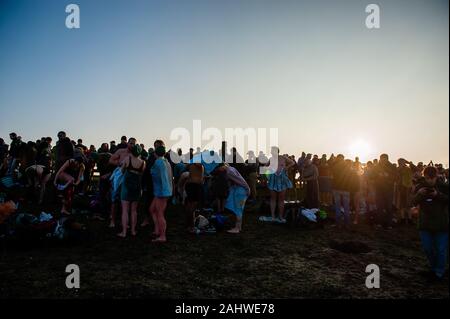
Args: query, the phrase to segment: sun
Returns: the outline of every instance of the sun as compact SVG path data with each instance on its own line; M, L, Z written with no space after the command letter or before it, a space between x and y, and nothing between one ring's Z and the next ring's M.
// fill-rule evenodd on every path
M361 162L366 162L369 158L370 153L371 154L372 150L369 143L362 139L358 139L350 144L349 147L349 154L352 160L353 159L358 156Z

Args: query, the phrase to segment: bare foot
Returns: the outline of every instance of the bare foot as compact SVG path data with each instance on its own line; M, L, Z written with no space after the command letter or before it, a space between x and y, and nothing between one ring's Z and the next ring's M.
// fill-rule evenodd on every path
M133 237L137 235L137 232L135 231L131 231L131 234Z
M240 233L240 230L238 228L234 228L227 231L229 233L236 234Z
M71 213L65 210L60 212L62 213L60 214L67 215L71 215Z
M118 233L117 236L123 238L127 237L126 236L126 233L120 232L122 233Z
M109 225L109 228L115 228L115 224L112 220Z
M159 237L157 238L152 240L152 242L157 243L164 243L166 242L166 238L163 238Z
M147 226L150 224L148 220L144 220L141 224L140 226L142 227L146 227Z

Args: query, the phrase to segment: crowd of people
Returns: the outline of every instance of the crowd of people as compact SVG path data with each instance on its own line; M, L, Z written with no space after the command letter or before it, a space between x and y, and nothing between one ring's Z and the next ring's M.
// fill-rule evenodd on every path
M97 148L93 145L85 146L82 139L74 141L61 131L54 146L52 137L43 137L36 141L25 142L15 133L10 133L10 145L0 138L0 177L4 186L10 183L20 183L31 190L30 195L37 205L45 205L48 186L52 186L62 195L61 214L72 215L72 202L75 194L96 193L105 215L95 215L99 219L109 218L109 227L116 227L116 212L121 211L119 238L137 234L138 206L142 205L147 213L140 227L153 224L153 242L165 242L167 225L164 213L169 203L177 203L183 206L186 213L186 229L190 232L196 233L195 218L197 209L212 207L220 217L226 210L232 212L236 220L229 233L241 233L246 203L261 202L266 192L270 208L269 220L278 223L286 223L285 203L290 201L299 202L306 208L326 208L335 213L335 227L346 229L361 222L362 215L370 225L391 229L395 225L410 225L417 224L425 251L435 275L440 278L444 275L448 248L448 170L441 164L414 162L401 158L393 164L386 153L375 159L362 164L358 159L346 159L342 154L327 156L302 153L299 158L286 154L282 155L277 147L272 147L270 156L249 151L245 160L234 147L228 155L224 148L217 152L210 150L191 149L185 155L180 148L175 152L167 149L163 140L156 140L148 150L134 138L122 137L119 145L112 141ZM202 161L202 155L206 153L219 159L211 163Z

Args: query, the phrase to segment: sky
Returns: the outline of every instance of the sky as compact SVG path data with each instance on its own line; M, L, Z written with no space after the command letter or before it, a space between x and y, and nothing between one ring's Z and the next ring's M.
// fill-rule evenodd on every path
M156 138L163 138L169 146L177 141L170 141L171 130L180 127L193 131L193 120L201 120L203 128L214 127L224 134L225 128L277 128L280 152L298 155L303 151L318 154L342 153L349 157L360 155L363 161L377 157L382 152L389 154L392 160L403 157L415 162L432 160L448 165L449 143L449 32L448 1L402 0L377 1L373 0L316 1L286 0L162 0L158 1L118 0L44 0L38 1L0 0L0 136L8 142L9 132L16 132L26 141L55 135L62 129L73 139L82 138L87 145L120 140L121 135L134 136L148 148ZM380 29L367 29L365 8L371 2L380 6ZM78 4L80 9L80 29L66 29L66 6L71 3Z

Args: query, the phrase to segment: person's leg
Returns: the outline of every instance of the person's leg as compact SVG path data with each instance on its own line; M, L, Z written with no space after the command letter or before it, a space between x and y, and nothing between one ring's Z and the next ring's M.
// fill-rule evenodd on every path
M72 200L73 194L73 186L74 178L70 175L64 172L62 172L59 176L58 181L55 182L60 182L65 184L64 194L62 202L62 206L61 213L66 214L70 214Z
M188 229L189 233L190 232L194 231L194 225L195 215L195 211L198 205L198 202L191 202L189 199L186 203L185 208L186 206L186 221Z
M405 198L405 194L404 187L400 185L399 184L396 188L397 204L398 212L399 210L400 222L401 224L405 224L406 222L406 215Z
M117 235L120 237L126 237L127 230L128 224L128 217L130 205L130 202L128 201L122 201L122 213L121 217L122 225L122 232Z
M385 200L384 198L385 204L385 212L384 225L386 228L390 228L392 227L393 211L393 202L394 196L393 191L387 191L385 194Z
M165 210L167 205L167 198L159 198L157 199L156 208L157 216L159 233L159 237L154 240L154 241L161 242L165 242L166 240L166 228L167 226L164 214L165 214Z
M109 227L111 228L114 228L115 226L115 217L116 207L116 203L114 199L113 198L111 205L110 220L111 218L110 223Z
M257 200L257 173L253 173L252 180L252 195L254 200Z
M306 184L306 192L305 205L307 209L313 208L312 205L312 195L313 197L312 190L312 186L311 181L307 181Z
M360 192L356 192L354 195L354 203L355 213L354 224L358 224L359 220L360 208Z
M235 228L240 232L242 229L242 217L240 216L236 216L236 223Z
M99 196L101 211L97 216L96 218L100 220L104 220L103 216L107 218L108 211L107 213L107 207L109 207L109 198L111 197L108 197L109 189L110 185L108 180L102 179L100 179L99 184Z
M435 254L436 252L435 266L434 271L437 277L441 278L444 276L446 267L447 260L448 246L448 232L443 232L435 234L434 238L435 240L434 245L435 243Z
M115 227L115 213L118 205L116 204L120 199L121 185L123 181L123 176L121 172L120 173L120 168L116 168L114 172L113 173L113 178L111 182L111 221L109 227L112 227L111 228Z
M342 215L341 210L341 194L339 191L335 190L333 192L335 207L335 221L336 225L340 225Z
M435 264L434 244L433 235L429 232L425 231L421 231L419 232L423 249L428 260L430 266L433 271L435 270L436 262Z
M223 198L220 198L218 204L219 202L219 213L222 214L223 214L223 213L225 209L225 200L227 199Z
M350 193L348 192L343 192L342 195L342 199L344 210L344 222L345 226L348 226L350 223Z
M227 201L227 207L233 211L235 215L236 219L234 227L226 232L236 234L241 232L242 228L242 219L245 207L245 203L247 199L248 195L245 190L241 187L237 187L233 186L230 192L230 197ZM231 207L229 207L232 206L232 210Z
M250 198L254 200L256 199L256 173L250 173L248 176L248 182L250 189Z
M319 195L319 201L321 205L324 205L325 203L325 196L326 196L325 192L320 192Z
M314 208L320 208L319 188L319 185L317 180L316 179L313 183L313 196L314 202L313 200Z
M152 234L154 236L160 236L160 232L159 225L157 210L157 202L158 198L157 197L153 198L153 199L149 208L149 211L153 221L154 225L154 230Z
M144 219L140 226L143 227L144 227L150 224L150 218L152 218L151 210L150 207L153 200L153 198L150 198L148 191L143 193L147 193L148 196L143 195L145 202L144 206L149 208L147 210L148 214L145 214Z
M74 179L72 176L64 172L62 172L59 174L58 181L56 182L61 182L66 187L67 187L73 184L75 180Z
M409 188L407 188L405 192L405 207L407 220L408 224L413 224L411 210L411 189Z
M45 191L47 182L50 180L51 174L47 174L43 176L41 180L41 186L39 198L39 204L42 204L44 199Z
M16 162L16 159L12 157L10 157L8 161L8 166L7 173L5 174L9 175L13 175L12 174L14 170L16 165L15 166Z
M40 186L41 185L41 181L43 176L44 167L40 165L34 165L36 174L34 178L33 185L36 188Z
M271 190L270 193L270 209L271 215L273 222L276 219L275 214L276 207L277 201L277 192Z
M135 236L136 234L137 216L138 202L136 201L132 202L131 203L131 232L132 236Z
M61 213L66 214L71 214L72 204L73 197L74 193L74 188L72 184L64 189L64 196L62 204L63 204L62 207Z
M385 218L386 214L386 202L385 197L386 199L385 192L384 192L380 190L376 190L376 224L379 225L385 224L384 223Z
M236 220L234 228L231 229L227 231L229 233L236 234L241 232L242 228L242 217L236 215Z
M286 191L285 190L278 193L278 211L280 220L283 221L285 220L284 211L285 203L284 203Z

